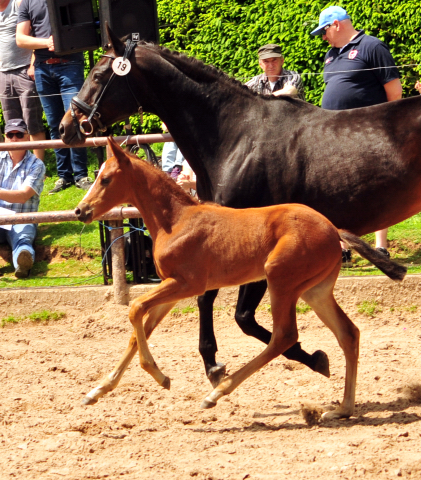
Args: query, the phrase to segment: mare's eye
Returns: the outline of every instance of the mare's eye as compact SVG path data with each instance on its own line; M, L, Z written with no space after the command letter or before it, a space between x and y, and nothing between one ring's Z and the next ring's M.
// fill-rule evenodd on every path
M111 180L110 178L105 177L101 179L101 184L102 186L106 186L110 184Z
M93 76L93 80L98 83L100 83L102 78L102 75L98 73L95 73Z

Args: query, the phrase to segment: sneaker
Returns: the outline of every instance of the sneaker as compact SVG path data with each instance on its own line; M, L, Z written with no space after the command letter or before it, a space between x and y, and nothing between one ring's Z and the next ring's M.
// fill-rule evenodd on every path
M29 276L30 270L32 267L34 262L31 253L27 250L22 250L19 254L17 259L17 263L18 265L15 271L15 276L18 278L26 278Z
M351 250L342 249L342 265L345 267L351 266L352 265L351 256Z
M48 195L54 194L67 188L74 184L72 183L74 182L64 180L63 178L58 178L60 179L56 181L55 186L52 190L49 191Z
M90 190L88 189L92 186L93 182L89 177L85 177L80 179L75 182L76 187L77 187L84 190Z
M377 251L383 254L387 257L390 258L390 254L387 250L386 248L382 247L377 247L376 250Z

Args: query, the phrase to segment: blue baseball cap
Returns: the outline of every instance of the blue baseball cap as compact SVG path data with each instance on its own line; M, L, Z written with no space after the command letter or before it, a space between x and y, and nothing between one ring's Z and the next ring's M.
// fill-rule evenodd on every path
M313 35L319 35L324 34L324 28L329 25L330 25L336 20L341 21L346 19L350 19L350 18L346 11L342 8L338 6L331 6L322 11L319 18L319 26L310 33Z

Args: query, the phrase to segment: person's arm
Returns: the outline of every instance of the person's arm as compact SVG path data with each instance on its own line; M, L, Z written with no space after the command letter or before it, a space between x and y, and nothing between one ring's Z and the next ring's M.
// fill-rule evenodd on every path
M398 100L402 98L402 86L400 80L401 79L395 79L383 85L386 92L387 100L387 101L391 101Z
M298 92L297 88L293 85L285 85L283 89L273 92L274 97L275 96L288 95L297 95L298 93Z
M420 94L421 94L421 82L418 80L415 85L414 88L417 89Z
M27 201L34 195L36 194L35 190L29 186L23 186L20 190L10 190L0 189L0 200L2 200L11 203L18 203L23 204Z
M17 24L16 35L16 43L18 47L23 48L34 50L39 49L44 49L46 48L50 51L54 51L54 43L52 35L48 38L36 38L31 35L31 24L30 20L28 20Z
M27 70L27 73L30 78L34 81L35 80L35 76L34 74L35 70L34 66L35 58L34 52L33 51L31 58L31 62Z

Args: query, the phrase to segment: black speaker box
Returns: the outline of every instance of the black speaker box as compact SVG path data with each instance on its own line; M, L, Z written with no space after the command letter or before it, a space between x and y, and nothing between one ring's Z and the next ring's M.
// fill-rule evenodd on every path
M48 8L52 32L54 39L55 53L60 54L67 54L89 50L94 50L98 48L100 44L100 40L95 21L93 0L47 0L47 4ZM98 2L94 1L95 7Z
M105 22L107 22L113 32L119 37L134 33L139 34L139 39L150 42L159 43L159 36L156 0L99 0L100 27L102 36L102 46L105 46L108 42L106 33Z

